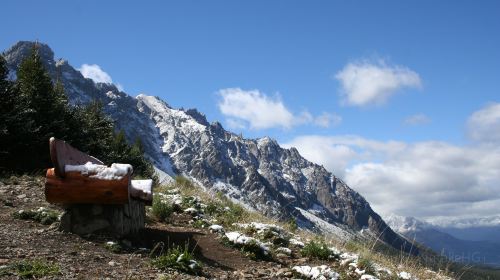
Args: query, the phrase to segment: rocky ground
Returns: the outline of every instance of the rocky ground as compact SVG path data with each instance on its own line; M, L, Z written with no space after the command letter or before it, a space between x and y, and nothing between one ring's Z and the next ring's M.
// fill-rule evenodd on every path
M200 191L192 188L188 194L180 189L188 189L189 183L161 187L155 194L155 205L167 206L168 217L159 219L154 207L149 209L146 227L137 235L118 240L106 235L92 235L80 236L58 230L58 216L63 212L59 206L47 204L44 197L44 178L36 176L0 178L0 279L34 278L39 279L287 279L291 278L314 279L362 279L366 280L389 279L449 279L431 271L425 272L425 277L416 277L399 266L387 267L354 253L317 243L315 248L309 249L313 254L306 256L306 247L316 242L285 229L279 225L254 222L254 218L239 206L223 198L203 200ZM164 255L177 245L184 246L193 256L185 264L190 264L193 260L202 267L194 273L188 269L188 273L165 266L159 267L153 264L155 257Z

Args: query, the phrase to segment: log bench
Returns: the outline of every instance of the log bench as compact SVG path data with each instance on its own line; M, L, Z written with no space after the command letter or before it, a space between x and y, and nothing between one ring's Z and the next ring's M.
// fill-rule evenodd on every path
M50 203L59 204L65 209L61 219L60 230L71 232L81 235L103 232L119 237L136 233L145 225L145 205L152 205L152 180L131 180L133 169L131 165L115 163L108 167L101 161L76 149L64 141L52 138L49 141L50 155L54 168L48 169L46 174L45 193L46 200Z

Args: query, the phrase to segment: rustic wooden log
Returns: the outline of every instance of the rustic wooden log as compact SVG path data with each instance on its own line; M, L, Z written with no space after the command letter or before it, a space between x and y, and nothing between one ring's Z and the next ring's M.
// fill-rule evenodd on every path
M82 175L80 172L66 172L66 177L62 178L58 177L55 172L55 168L47 169L45 189L45 194L46 200L50 203L75 204L129 204L129 198L130 174L124 176L119 180L105 180Z
M55 173L58 176L63 178L66 176L65 167L67 165L82 165L88 162L94 163L95 164L104 165L104 163L98 159L84 153L73 147L69 144L62 140L59 140L53 137L51 137L49 141L50 153L51 160L54 165Z

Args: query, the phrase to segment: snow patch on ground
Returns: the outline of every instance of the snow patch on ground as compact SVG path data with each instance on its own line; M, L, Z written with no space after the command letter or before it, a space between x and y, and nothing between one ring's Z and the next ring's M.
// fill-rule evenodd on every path
M290 244L294 246L296 246L302 248L306 245L301 241L298 240L294 238L291 238L289 241Z
M287 255L291 255L292 253L291 249L284 247L280 247L275 250L275 251L279 253L282 253Z
M326 279L335 280L339 279L340 275L336 272L327 266L326 265L316 266L313 267L306 265L302 266L295 266L291 269L293 270L300 275L308 279Z
M243 223L239 223L233 224L236 226L245 229L251 227L257 230L257 233L261 233L267 230L270 230L274 232L281 233L285 232L285 231L282 227L272 224L268 224L256 222L252 222L250 223L245 224Z
M208 228L211 232L215 232L219 233L224 232L224 228L220 225L215 224L208 227Z
M399 278L405 280L410 280L412 279L412 275L408 272L402 271L403 272L399 272L398 275Z
M259 246L264 254L269 254L269 248L263 244L263 243L256 239L252 237L250 237L238 232L229 232L224 235L228 238L228 240L234 244L241 245L245 245L250 243L254 243Z

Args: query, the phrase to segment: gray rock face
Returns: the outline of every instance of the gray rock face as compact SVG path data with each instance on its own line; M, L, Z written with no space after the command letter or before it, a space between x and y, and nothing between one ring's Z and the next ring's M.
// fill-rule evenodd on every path
M128 139L132 142L138 137L143 141L146 154L158 169L172 175L183 174L195 180L208 189L215 191L221 191L231 198L270 217L285 220L295 217L300 226L327 232L343 237L366 234L377 237L398 249L410 250L411 244L392 231L361 195L349 188L346 184L323 167L308 161L301 156L295 148L284 149L274 140L267 137L256 139L245 139L225 130L218 122L208 123L205 116L194 109L174 109L157 97L141 95L134 98L119 90L112 84L95 83L91 80L84 77L64 60L54 61L53 53L47 45L39 44L41 55L52 77L59 77L63 82L71 103L85 103L96 98L106 105L105 110L114 120L118 128L124 130ZM4 53L6 59L12 72L17 68L23 57L27 55L33 46L33 42L19 42Z

